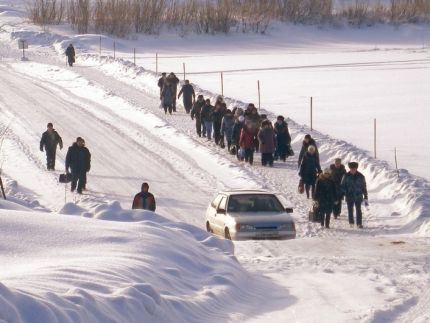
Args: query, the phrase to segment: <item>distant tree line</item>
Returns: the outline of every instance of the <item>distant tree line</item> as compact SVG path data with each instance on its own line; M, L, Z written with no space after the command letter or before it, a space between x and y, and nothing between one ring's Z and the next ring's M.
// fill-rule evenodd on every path
M135 33L157 34L164 28L177 30L179 34L196 33L213 34L217 33L244 32L265 33L270 24L276 22L283 22L307 24L330 24L347 23L355 26L370 25L377 23L417 23L430 21L430 0L354 0L340 6L334 6L334 0L180 0L33 0L28 8L29 16L32 22L41 25L69 23L80 33L96 32L101 33L107 33L122 37Z

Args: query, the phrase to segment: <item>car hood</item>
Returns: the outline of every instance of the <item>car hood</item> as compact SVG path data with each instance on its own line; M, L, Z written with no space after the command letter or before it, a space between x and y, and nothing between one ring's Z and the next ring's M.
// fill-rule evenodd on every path
M232 219L234 219L236 223L250 224L273 223L281 224L284 223L289 223L294 222L293 218L289 214L285 213L262 212L259 212L258 214L250 212L248 213L234 214L234 216L230 215Z

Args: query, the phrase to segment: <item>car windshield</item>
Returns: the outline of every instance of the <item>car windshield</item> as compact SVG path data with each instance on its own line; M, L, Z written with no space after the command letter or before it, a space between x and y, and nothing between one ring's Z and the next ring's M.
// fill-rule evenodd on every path
M283 212L284 210L283 206L275 195L265 194L244 194L242 195L234 195L230 196L228 203L228 212L266 212Z

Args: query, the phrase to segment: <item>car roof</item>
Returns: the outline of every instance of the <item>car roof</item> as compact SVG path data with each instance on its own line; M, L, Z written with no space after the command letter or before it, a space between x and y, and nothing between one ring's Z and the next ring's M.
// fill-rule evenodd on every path
M230 195L242 195L253 194L270 195L274 195L274 193L266 190L256 189L233 189L235 190L230 190L220 191L219 194Z

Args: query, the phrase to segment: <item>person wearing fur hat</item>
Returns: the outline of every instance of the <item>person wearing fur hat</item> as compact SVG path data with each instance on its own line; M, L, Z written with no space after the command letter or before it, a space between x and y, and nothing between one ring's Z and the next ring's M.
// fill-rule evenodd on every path
M336 158L333 164L330 165L331 175L331 177L334 182L336 186L337 204L336 202L333 208L333 213L335 220L341 213L343 196L341 188L341 182L343 177L346 173L346 171L345 167L342 163L342 162L341 158Z
M330 219L334 204L335 204L337 199L336 192L336 187L334 182L331 178L331 172L329 168L326 168L318 177L315 188L314 200L318 203L318 211L321 217L321 226L326 228L330 228Z
M90 171L91 165L91 155L89 151L85 146L85 141L82 137L78 137L71 147L69 147L66 157L65 164L66 172L69 173L70 172L72 176L71 191L73 192L77 187L77 193L82 195L82 190L85 189L86 181L86 173Z
M300 166L300 170L299 174L304 184L307 197L309 200L310 194L310 190L313 198L314 195L315 185L317 177L317 174L321 173L321 169L318 156L317 155L315 146L308 146L308 151L304 155L302 162Z
M280 115L280 116L277 117L277 120L275 124L274 129L276 136L276 140L277 144L276 153L275 159L279 158L283 161L285 162L288 155L288 152L291 146L291 137L289 132L288 125L284 120L284 117Z
M315 141L311 136L310 134L306 134L303 141L301 150L299 155L298 164L299 169L305 155L308 150L309 145L310 146L312 146L315 148L316 156L318 160L318 164L319 162L319 154L317 146Z
M356 211L356 223L358 228L363 228L362 223L362 214L361 205L363 202L363 200L366 205L368 202L368 195L366 181L364 175L358 171L358 162L352 162L348 163L350 171L344 175L341 184L342 193L344 194L346 201L348 209L348 216L349 222L352 228L354 225L354 207Z
M270 121L266 119L262 122L262 126L257 135L259 143L259 149L261 153L261 162L264 167L268 164L272 167L273 165L273 153L275 152L276 142L275 134L274 130Z

